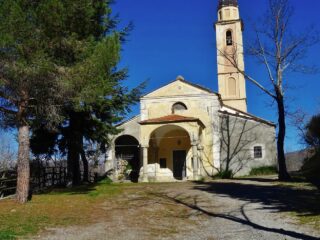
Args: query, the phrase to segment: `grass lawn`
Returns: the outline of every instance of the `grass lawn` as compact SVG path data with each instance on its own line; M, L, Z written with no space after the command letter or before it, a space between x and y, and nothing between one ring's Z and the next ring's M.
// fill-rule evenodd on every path
M304 205L313 206L309 208L313 210L308 213L303 214L296 212L292 212L291 215L295 217L303 224L307 224L312 226L320 230L320 198L319 191L316 186L306 181L306 179L300 174L294 174L292 177L292 182L279 182L278 186L305 191L310 191L314 192L314 197L305 197L302 204ZM254 169L250 172L250 175L244 178L251 177L262 177L266 175L273 175L277 173L277 169L271 166L269 167L262 167ZM300 198L296 204L301 204L301 200Z
M95 185L79 187L79 188L57 190L44 194L34 195L31 201L24 205L17 204L14 200L7 199L7 200L0 201L0 240L11 239L15 239L19 237L35 234L46 227L64 226L71 225L80 225L94 222L95 220L99 218L99 205L111 197L121 193L123 188L124 184L111 184L105 180Z
M130 184L114 184L107 181L103 181L97 184L70 189L58 189L42 194L34 195L32 200L25 205L21 205L10 199L0 201L0 240L23 238L40 234L46 234L46 228L74 226L82 228L91 228L96 223L100 223L110 219L109 223L118 223L117 217L121 216L121 222L126 231L132 229L137 232L146 232L158 236L169 237L173 234L186 230L185 226L195 227L188 230L193 231L199 227L197 221L201 222L206 220L206 216L195 213L192 208L179 204L170 198L165 197L162 192L169 189L170 193L179 197L181 193L179 189L183 189L187 192L197 187L199 183L164 183ZM272 182L273 185L261 185L255 186L263 194L269 194L273 199L279 208L283 207L288 212L299 219L302 224L308 224L320 229L320 194L311 184L301 182L293 183ZM211 182L212 188L223 191L226 183ZM291 195L279 196L269 193L273 186L281 195L282 189ZM193 200L186 192L186 201ZM232 183L236 186L247 187L240 183ZM117 225L107 230L118 230ZM207 200L207 195L202 196L200 189L198 193ZM231 198L236 197L231 190ZM200 216L202 220L195 220ZM118 232L113 232L115 237ZM216 209L208 209L213 212ZM110 220L115 217L114 222ZM135 228L136 224L139 228ZM120 227L120 231L124 230Z
M168 236L178 232L177 226L183 226L187 225L194 226L194 221L189 219L190 209L174 203L170 200L157 195L161 191L169 186L177 186L169 183L145 183L135 184L127 183L117 184L103 181L98 184L69 189L58 189L42 194L34 195L31 201L24 205L20 205L11 199L0 201L0 240L26 238L39 235L40 238L53 228L65 228L69 226L84 228L109 220L121 215L123 226L133 227L138 223L143 223L141 231L150 231L153 235L162 236ZM145 223L145 219L151 219L153 220ZM117 230L117 227L112 229Z
M320 218L319 214L318 216L300 216L296 214L294 214L294 216L298 217L299 221L300 219L301 224L307 224L315 228L316 229L320 230Z
M302 224L307 224L312 226L315 228L320 230L320 196L319 191L313 184L306 182L300 181L295 182L279 183L279 186L298 190L310 191L314 192L314 196L311 196L306 194L303 198L304 199L298 199L300 203L306 206L310 206L307 208L313 210L308 212L307 211L303 214L302 214L298 212L292 212L292 215L298 219L301 223Z

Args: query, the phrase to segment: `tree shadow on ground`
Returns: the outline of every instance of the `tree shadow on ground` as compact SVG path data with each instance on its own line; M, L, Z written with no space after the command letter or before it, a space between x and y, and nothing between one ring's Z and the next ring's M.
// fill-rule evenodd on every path
M165 193L159 194L164 198L169 199L174 202L185 206L193 210L195 210L209 217L220 218L251 227L257 230L264 231L298 239L311 240L319 240L320 238L297 232L280 228L272 228L253 222L246 213L245 208L248 205L252 203L259 203L263 205L263 208L276 212L291 212L293 211L305 216L320 214L320 197L318 192L314 190L293 189L288 187L273 185L262 185L252 182L250 184L248 179L246 183L228 182L195 183L194 189L217 195L224 196L243 201L245 201L239 208L240 216L235 216L231 213L214 212L214 208L205 206L204 202L196 196L187 196L183 194L172 196Z
M102 182L83 184L83 185L68 187L52 187L48 188L36 193L35 195L47 194L54 195L76 195L89 194L94 192L97 191L98 187L102 185L110 185L110 183L108 183L101 181Z
M36 193L33 194L35 195L44 195L48 194L53 195L77 195L88 194L96 190L96 186L95 185L91 185L89 186L80 186L68 188L64 188L54 187L43 190Z
M173 197L166 196L164 197L168 198L177 203L185 206L191 209L201 212L201 213L211 217L224 219L227 220L241 224L249 226L255 229L272 233L280 234L286 237L290 237L298 239L311 240L319 240L319 238L300 233L293 231L281 229L266 227L258 224L251 221L247 215L244 209L246 204L242 205L241 208L241 213L242 217L232 216L234 215L228 214L224 214L211 212L204 209L196 204L191 204L186 202L186 201Z
M251 177L249 178L233 178L233 180L246 181L253 181L265 183L274 183L279 181L278 179L264 178L255 177Z
M260 203L270 210L271 209L277 212L295 212L299 214L299 216L313 216L320 215L320 193L314 189L307 189L295 188L279 185L264 185L255 183L249 180L243 180L244 183L231 181L229 182L213 182L194 185L195 189L221 195L225 195L232 198L241 200L252 203Z

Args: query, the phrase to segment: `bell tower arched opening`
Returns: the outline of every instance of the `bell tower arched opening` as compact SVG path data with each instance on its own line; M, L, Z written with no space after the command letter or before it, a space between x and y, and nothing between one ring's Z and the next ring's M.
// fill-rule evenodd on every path
M244 65L243 42L243 34L242 34L244 27L242 20L240 18L239 9L237 0L219 0L218 9L218 20L215 24L217 43L218 82L219 92L221 95L222 102L226 105L247 113L246 82L243 73L245 69Z

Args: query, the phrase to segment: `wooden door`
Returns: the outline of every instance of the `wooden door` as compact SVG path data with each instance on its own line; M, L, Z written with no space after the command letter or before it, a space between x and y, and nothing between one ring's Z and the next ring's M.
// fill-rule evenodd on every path
M173 151L173 172L174 178L178 179L179 180L183 180L186 176L186 151L182 151L178 150L180 151Z

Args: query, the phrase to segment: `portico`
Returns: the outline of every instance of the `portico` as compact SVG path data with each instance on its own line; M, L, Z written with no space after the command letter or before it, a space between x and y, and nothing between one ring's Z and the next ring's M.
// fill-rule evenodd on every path
M200 120L195 118L187 117L176 115L169 115L164 117L142 121L140 122L141 128L141 145L143 150L142 159L143 164L140 173L140 180L144 182L151 181L167 181L190 180L198 180L200 175L199 166L199 148L201 141L201 132L204 127Z

